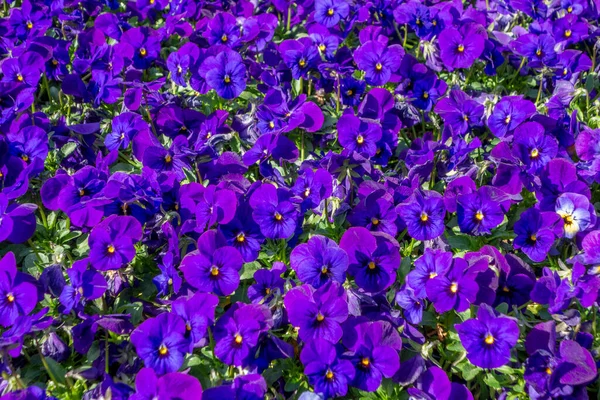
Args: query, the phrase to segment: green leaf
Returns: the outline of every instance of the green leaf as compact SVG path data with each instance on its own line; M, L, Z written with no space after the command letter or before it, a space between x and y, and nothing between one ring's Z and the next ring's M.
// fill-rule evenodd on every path
M65 385L64 384L66 383L65 378L66 372L64 368L59 364L51 358L47 357L49 358L45 358L46 362L48 365L49 372L50 372L57 383Z

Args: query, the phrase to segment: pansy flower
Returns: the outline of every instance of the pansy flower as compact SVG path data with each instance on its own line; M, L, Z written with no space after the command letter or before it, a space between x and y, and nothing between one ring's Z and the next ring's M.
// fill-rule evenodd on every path
M131 342L135 348L138 355L147 367L151 368L159 375L175 372L183 365L185 355L189 347L189 340L184 336L185 330L185 324L182 318L175 314L171 313L163 313L154 318L151 318L145 321L134 330L131 335Z
M365 228L361 227L352 227L345 232L340 241L340 247L348 253L349 263L349 274L353 276L357 285L361 288L368 292L375 293L384 290L390 286L395 279L396 271L400 264L399 246L396 240L392 237L384 233L378 232L371 232Z
M534 103L525 99L521 96L505 96L495 105L493 110L487 121L487 124L491 132L497 137L503 137L514 130L517 127L529 118L537 111Z
M362 119L350 113L351 114L344 114L338 121L337 125L338 135L338 139L341 145L346 149L350 151L355 151L366 157L371 157L375 156L377 149L376 144L382 136L382 131L379 125Z
M218 299L215 295L197 292L193 295L188 297L180 297L172 303L172 312L182 318L185 324L184 336L189 339L190 348L189 352L193 351L194 347L201 346L208 333L209 327L213 324L215 317L215 310L218 304Z
M496 311L486 304L482 304L479 308L476 319L470 319L460 324L454 325L457 331L460 339L467 352L467 358L474 365L483 368L498 368L508 363L510 359L511 350L517 343L519 336L519 328L515 319L502 315L498 315Z
M218 319L214 329L214 338L216 342L214 350L215 355L224 363L241 367L249 364L250 359L254 357L254 351L260 334L266 327L265 315L261 311L261 309L254 306L238 303L224 314Z
M255 272L253 276L256 283L248 287L247 295L252 303L259 303L263 302L267 303L277 294L282 295L284 291L284 285L285 281L280 275L285 272L287 268L285 264L281 262L275 262L270 270L266 269L260 269Z
M291 71L293 79L300 79L308 76L308 72L316 67L320 60L319 50L313 46L310 38L304 38L299 40L285 40L279 44L279 49L282 59Z
M484 107L479 103L460 90L452 89L448 96L439 100L434 109L434 111L440 115L444 121L446 127L454 135L464 135L470 128L481 126L484 112Z
M355 373L352 385L362 390L369 391L376 391L383 379L392 377L397 371L400 365L398 353L401 348L402 343L398 333L388 322L380 321L373 322L360 322L353 326L348 326L349 334L344 337L343 343L348 349L344 356L354 365Z
M469 194L462 195L457 197L457 214L458 222L461 232L468 233L474 235L482 235L491 233L491 230L501 224L504 219L504 213L501 204L493 196L493 192L486 187L482 187L476 192Z
M443 62L449 70L457 68L467 68L471 67L474 61L483 53L485 41L487 37L485 28L480 25L472 23L468 23L463 25L460 29L450 27L441 32L439 37L440 55Z
M187 374L175 372L169 373L159 377L152 368L143 368L136 376L135 384L136 388L136 393L131 395L128 399L135 400L152 400L157 398L164 399L172 399L189 400L198 399L202 394L202 388L200 383L197 378Z
M291 324L299 328L299 336L304 342L319 338L335 343L341 339L343 333L341 325L348 317L348 304L346 292L342 285L335 281L331 281L315 290L312 286L308 285L299 286L291 290L285 295L284 302L288 315Z
M181 263L180 269L183 273L185 279L190 285L199 290L206 292L211 292L220 296L226 296L231 294L237 289L240 279L239 272L243 265L243 260L241 255L235 248L228 245L226 239L220 232L213 230L209 230L202 234L197 242L198 249L187 254L183 259Z
M534 262L541 262L546 259L547 255L555 240L556 236L556 225L560 229L561 227L559 215L553 212L541 212L535 208L531 208L522 213L519 220L514 225L514 232L517 235L514 240L514 245L516 249L520 249L531 258Z
M100 270L113 270L118 269L129 262L135 257L136 251L134 246L142 237L142 228L138 220L130 216L119 216L113 215L92 229L88 240L90 249L89 261L94 268Z
M558 142L554 137L545 134L545 131L542 125L536 122L526 122L514 130L513 154L522 162L529 173L537 173L552 159L558 154Z
M11 326L19 317L28 315L36 306L38 298L37 293L37 289L30 276L17 271L15 257L12 252L8 252L0 261L0 325L7 327Z
M72 267L66 270L72 284L64 286L59 299L64 308L63 313L68 314L74 308L78 306L85 300L94 300L101 297L109 287L105 278L101 273L89 268L89 259L85 259L74 262Z
M443 313L453 309L459 312L465 311L476 299L479 288L476 279L478 271L474 268L470 267L465 259L461 258L453 258L452 265L443 275L436 275L428 280L426 284L426 291L428 299L432 301L437 312Z
M218 52L216 56L212 56L205 59L199 69L199 73L206 81L209 87L215 90L218 95L226 100L230 100L239 96L246 89L246 67L244 66L242 58L239 53L229 49Z
M348 267L348 257L345 251L339 248L335 242L328 238L319 235L315 235L306 243L298 245L292 250L290 257L290 266L296 273L301 282L311 284L314 288L318 288L332 280L343 283L346 277L346 271Z
M315 21L329 28L333 27L342 19L348 16L350 9L350 5L344 0L316 0L314 5L315 11L315 16L314 14Z
M473 400L473 395L465 385L450 381L445 371L437 366L432 366L420 375L413 388L408 389L409 395L416 400L428 400L432 399L441 400Z
M409 235L417 240L430 240L439 237L443 232L445 227L444 222L446 211L443 198L440 194L434 191L417 191L403 203L397 206L397 212L406 224Z
M595 215L589 211L594 209L590 205L588 198L583 195L575 193L564 193L556 198L556 206L555 211L563 219L564 233L565 237L572 238L578 233L584 231L589 227L591 223L595 222Z
M272 239L285 239L291 237L296 228L296 221L298 214L296 207L290 200L291 194L288 190L281 188L277 189L273 184L266 183L259 186L252 194L250 198L250 205L253 209L252 216L254 220L260 227L261 233L266 237Z
M359 69L365 72L365 79L366 83L375 86L380 86L385 84L389 81L399 68L402 58L405 53L404 49L398 45L387 46L379 41L369 40L354 51L354 59Z
M349 383L354 379L355 372L354 368L349 360L342 359L338 353L334 344L320 338L315 339L307 342L300 355L300 359L304 367L304 371L316 392L321 393L327 398L346 395Z
M421 298L425 297L426 293L426 285L429 280L434 278L439 275L444 276L452 264L452 253L443 251L438 249L434 250L430 248L426 248L422 256L414 261L414 269L407 275L406 280L407 285L411 287L415 291L416 297Z
M525 341L525 348L529 356L525 363L524 377L530 397L536 399L561 396L571 396L585 398L587 385L597 377L597 368L592 354L576 341L567 339L557 343L557 332L554 320L537 324L529 333Z

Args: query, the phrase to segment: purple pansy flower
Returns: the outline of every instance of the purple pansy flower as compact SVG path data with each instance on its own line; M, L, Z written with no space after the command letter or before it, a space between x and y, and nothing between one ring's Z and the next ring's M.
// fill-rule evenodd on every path
M180 269L183 273L185 279L190 285L199 290L206 292L211 292L221 296L226 296L231 294L237 289L240 279L239 272L243 265L243 260L241 255L234 247L228 246L226 239L220 232L213 230L209 230L202 234L198 240L197 245L197 250L189 253L184 257L181 263Z
M406 224L410 236L417 240L429 240L434 239L443 234L445 226L444 219L446 212L443 197L438 193L434 191L417 191L403 203L397 206L397 212Z
M348 254L349 262L349 274L353 276L357 285L361 288L368 292L375 293L384 290L390 286L395 279L396 271L400 264L399 246L396 240L392 237L384 233L378 232L371 232L365 228L361 227L352 227L345 232L340 241L340 247Z
M163 313L154 318L149 319L145 321L134 330L131 335L131 342L134 346L138 355L143 361L146 366L153 369L159 375L175 372L183 365L185 355L189 347L189 340L184 335L186 330L184 320L177 315L172 313Z
M461 341L467 352L467 357L473 365L483 368L499 368L509 362L511 349L516 345L519 337L519 328L515 319L502 315L498 315L496 311L486 304L482 304L479 309L477 315L477 319L471 319L455 326Z
M315 235L306 243L296 246L292 251L290 257L290 266L295 271L300 281L311 285L315 288L319 288L329 281L336 281L340 283L344 283L346 276L346 271L348 267L348 257L345 251L339 248L335 242L323 236Z
M311 285L303 285L290 290L284 298L284 303L288 313L290 324L299 327L299 337L306 342L319 338L335 343L341 339L343 332L340 325L348 318L348 304L346 291L339 283L332 281L315 290Z
M0 325L7 327L11 326L19 317L28 315L36 306L38 298L37 293L37 288L28 275L17 271L15 257L12 252L8 252L0 261Z
M354 368L350 361L341 358L334 344L320 338L317 338L307 343L300 354L300 358L304 366L304 372L317 393L323 393L325 398L329 398L339 396L345 396L347 392L349 383L351 382L355 374Z

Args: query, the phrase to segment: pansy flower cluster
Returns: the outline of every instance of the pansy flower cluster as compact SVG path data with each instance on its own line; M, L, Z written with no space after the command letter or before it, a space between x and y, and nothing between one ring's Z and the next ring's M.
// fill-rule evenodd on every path
M600 397L600 332L600 0L130 0L4 0L0 12L0 400L100 399L167 400L324 400L334 398L380 400L587 399Z

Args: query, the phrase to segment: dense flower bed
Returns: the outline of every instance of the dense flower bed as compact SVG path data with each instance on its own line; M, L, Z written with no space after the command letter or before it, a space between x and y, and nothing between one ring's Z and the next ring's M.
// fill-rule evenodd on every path
M0 104L0 399L201 399L206 400L315 399L584 399L600 397L598 315L600 283L600 113L598 0L298 0L135 0L15 0L0 7Z

